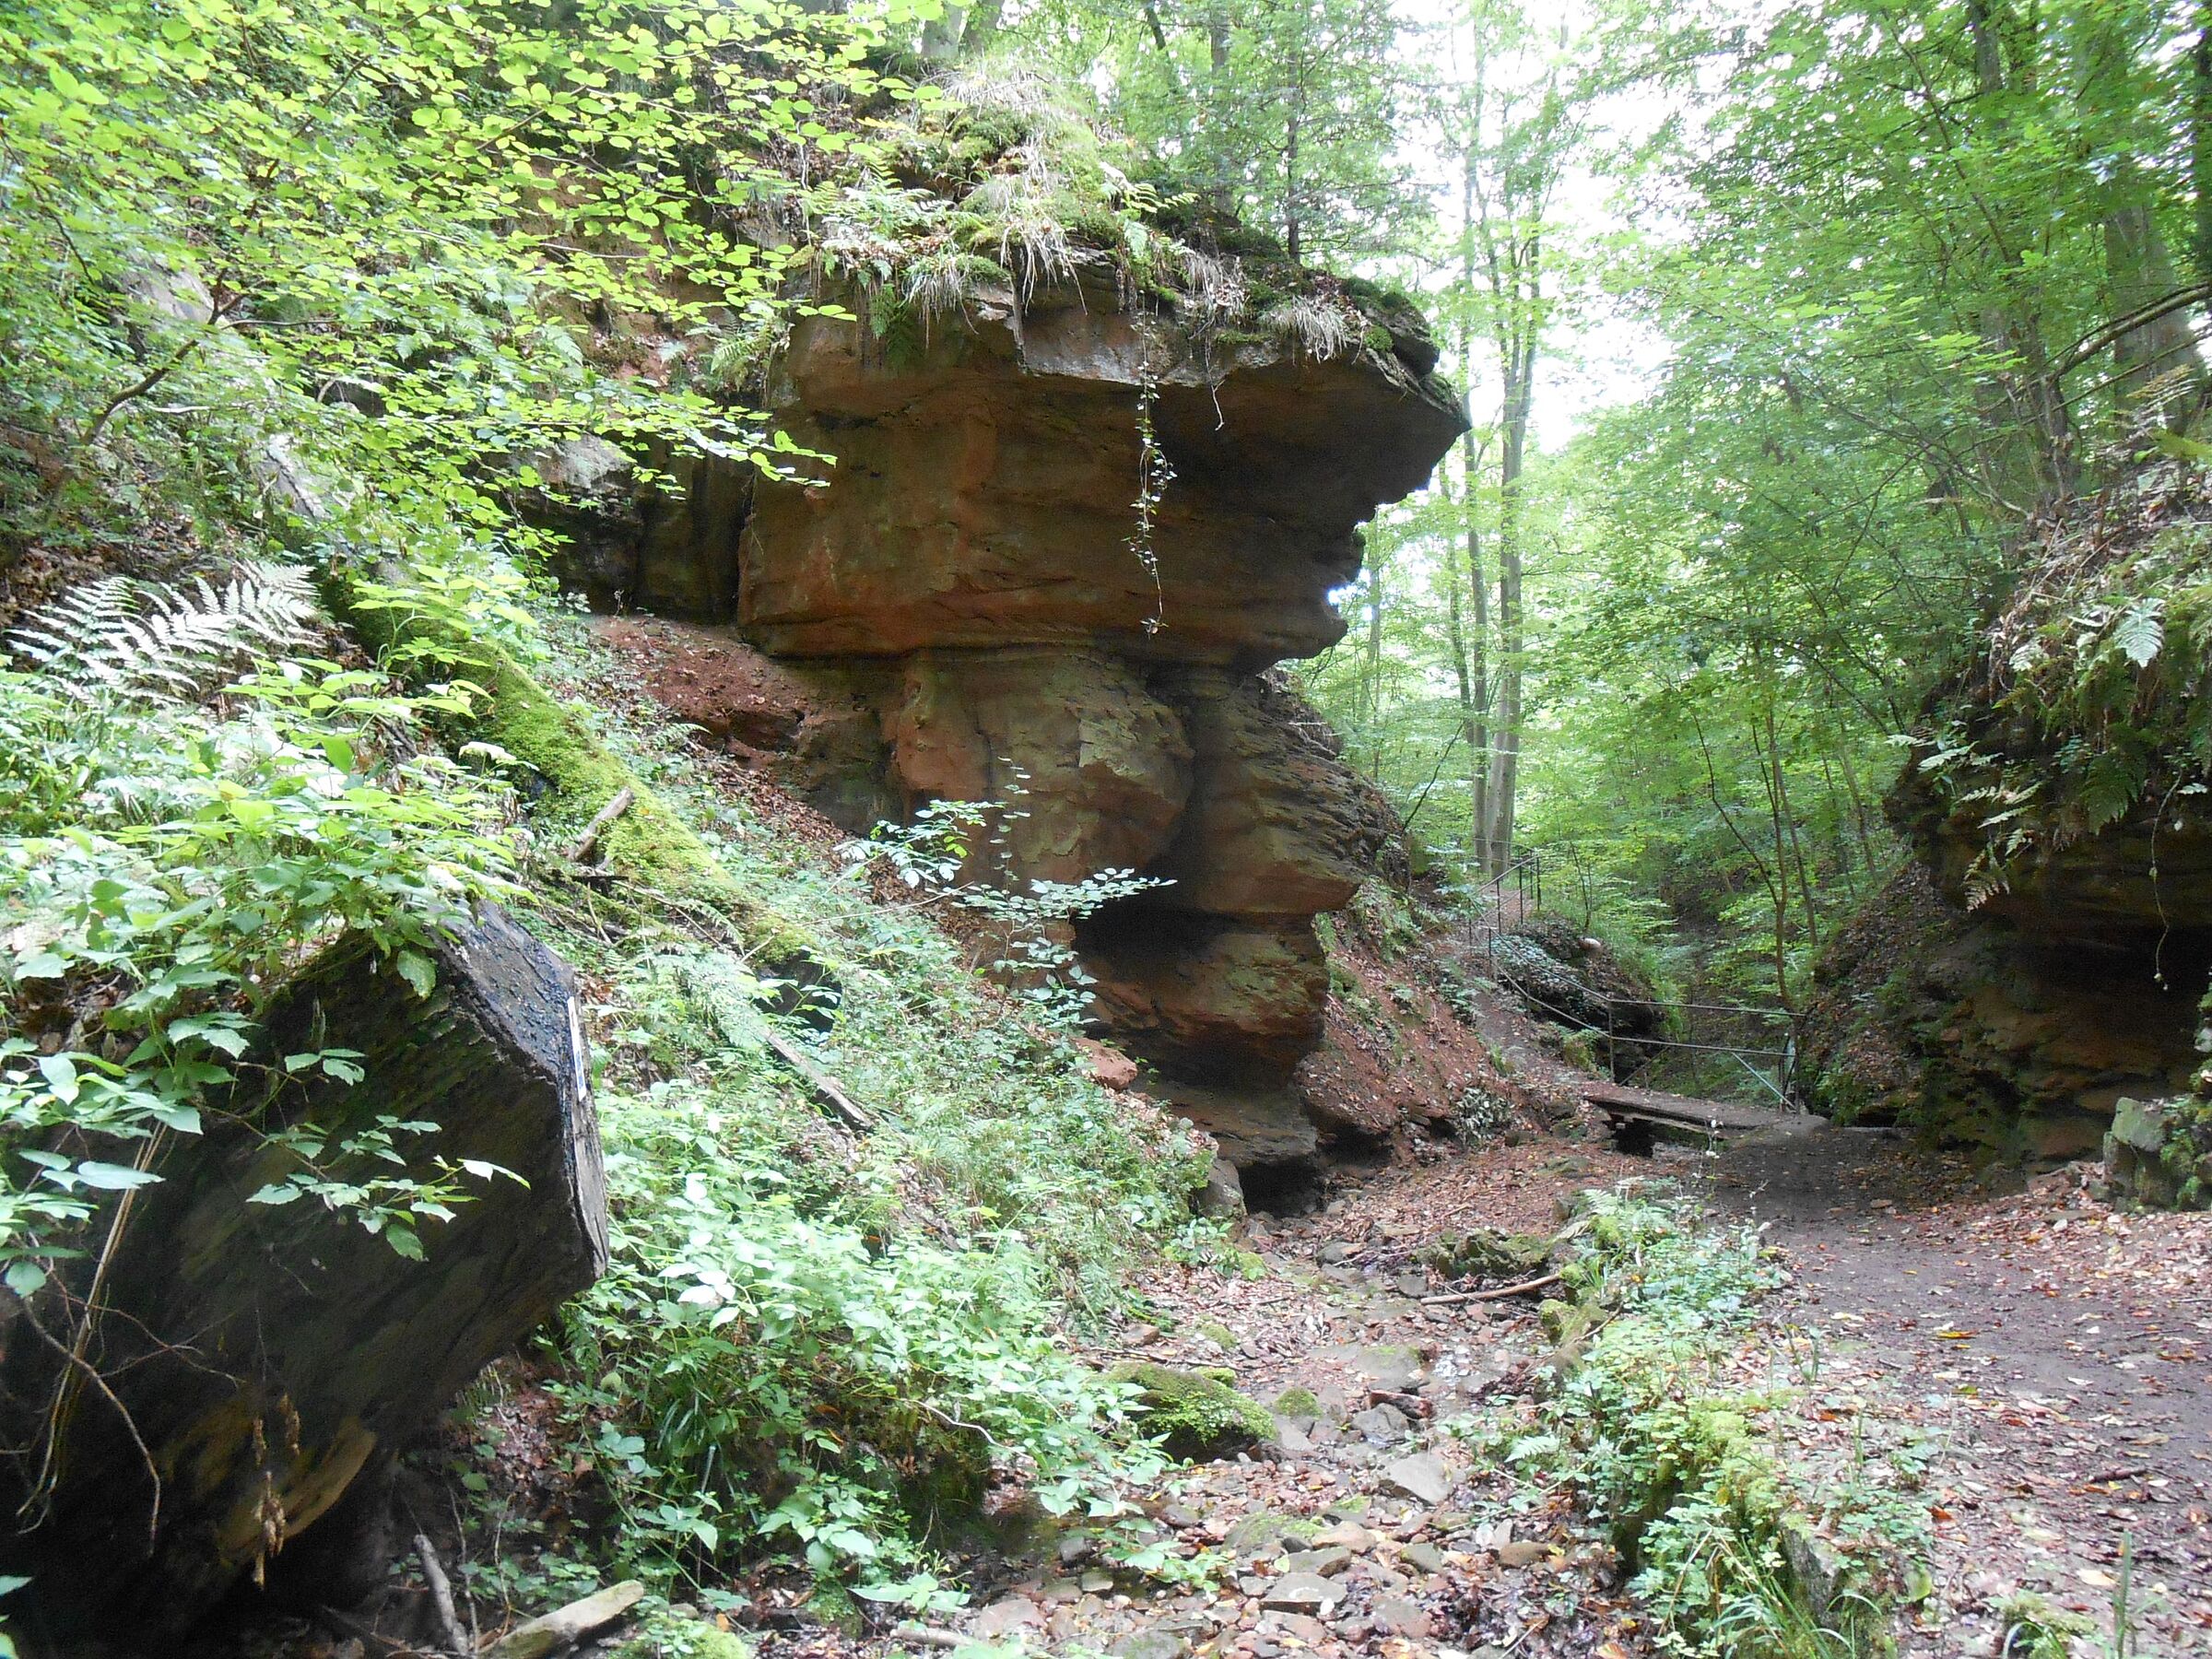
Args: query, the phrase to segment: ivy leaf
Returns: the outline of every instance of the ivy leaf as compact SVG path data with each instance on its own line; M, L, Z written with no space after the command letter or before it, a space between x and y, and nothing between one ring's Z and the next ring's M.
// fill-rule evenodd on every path
M152 1172L121 1165L88 1159L78 1164L76 1170L76 1178L85 1185L102 1190L128 1190L155 1182L161 1178Z
M234 1057L243 1056L249 1045L248 1039L230 1017L217 1016L206 1018L188 1018L171 1022L166 1030L171 1041L181 1042L194 1038Z
M182 1101L163 1100L147 1108L149 1114L164 1126L181 1134L199 1135L203 1128L201 1116L196 1107Z
M4 1278L6 1288L19 1298L27 1299L44 1284L48 1276L45 1268L37 1261L22 1257L7 1266Z
M303 1195L301 1189L295 1185L284 1182L276 1182L265 1185L248 1197L245 1202L271 1206L277 1206L291 1203Z
M399 973L419 996L427 998L434 989L436 979L434 964L429 958L420 952L403 948L396 956L396 967Z
M49 1089L56 1100L65 1105L74 1103L78 1094L80 1084L76 1065L70 1056L64 1053L41 1057L38 1064L40 1072Z

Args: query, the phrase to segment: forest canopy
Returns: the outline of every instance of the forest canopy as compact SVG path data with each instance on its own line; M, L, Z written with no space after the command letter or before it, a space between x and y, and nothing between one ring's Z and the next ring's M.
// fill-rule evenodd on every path
M2212 274L2212 46L2191 7L2113 0L1664 7L1606 0L1544 13L1491 0L1394 11L1358 0L1281 0L1275 5L1008 7L995 26L1087 77L1169 190L1218 205L1276 237L1397 281L1430 305L1467 394L1475 429L1430 491L1372 529L1346 640L1306 679L1432 856L1467 880L1536 853L1584 915L1633 936L1700 940L1696 971L1790 1003L1823 938L1900 857L1879 805L1925 695L2009 590L2030 524L2185 438L2203 390L2196 339Z

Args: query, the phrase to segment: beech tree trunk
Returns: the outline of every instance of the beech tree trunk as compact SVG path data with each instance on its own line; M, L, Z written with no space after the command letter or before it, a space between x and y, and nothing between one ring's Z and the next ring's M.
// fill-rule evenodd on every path
M1482 456L1471 422L1462 437L1463 488L1467 589L1472 602L1471 638L1460 633L1459 585L1455 577L1450 583L1452 618L1464 738L1466 744L1470 797L1470 852L1478 870L1488 865L1489 732L1488 635L1488 594L1478 520L1478 484ZM1476 155L1471 139L1463 171L1463 282L1471 297L1475 283ZM1471 395L1475 381L1474 331L1471 319L1462 323L1460 345L1464 389Z

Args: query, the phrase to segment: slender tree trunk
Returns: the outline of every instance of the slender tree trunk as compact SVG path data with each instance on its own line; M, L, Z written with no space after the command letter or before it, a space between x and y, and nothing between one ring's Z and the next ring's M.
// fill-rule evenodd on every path
M2192 56L2191 172L2195 202L2190 263L2199 283L2212 283L2212 0L2199 0L2197 31Z
M1814 888L1795 815L1790 805L1785 773L1780 749L1772 694L1770 689L1764 712L1765 743L1769 759L1771 787L1778 828L1786 830L1788 853L1796 869L1799 903L1810 949L1817 955L1819 949L1819 934L1814 898ZM1782 855L1782 845L1778 842L1778 862Z
M2113 340L2113 390L2129 422L2154 418L2184 424L2205 379L2204 364L2195 344L2189 308L2171 303L2183 285L2153 213L2154 190L2135 157L2116 158L2104 176L2103 231L2109 310L2114 324L2139 319ZM2140 73L2128 40L2110 23L2091 29L2085 51L2084 100L2113 103L2133 95Z
M1772 913L1771 959L1776 977L1778 1000L1784 1008L1792 1007L1785 947L1788 901L1786 887L1777 883L1780 846L1775 865L1771 865L1738 825L1719 787L1717 769L1702 726L1694 714L1691 718L1706 777L1708 795L1716 814L1765 887Z
M1751 733L1752 747L1771 763L1761 767L1761 782L1770 802L1770 831L1772 841L1772 878L1771 884L1773 911L1773 960L1782 994L1787 1001L1787 936L1791 901L1788 845L1785 837L1783 807L1778 784L1778 770L1771 766L1772 754L1765 746L1765 733L1755 720Z
M961 36L961 52L964 56L972 57L988 49L996 39L1002 19L1003 0L977 0L969 8L967 22Z
M1229 78L1232 42L1231 21L1228 0L1209 0L1203 17L1208 49L1208 75L1206 81L1205 115L1206 126L1195 135L1195 141L1204 144L1209 159L1210 181L1208 190L1215 210L1224 215L1230 214L1235 206L1234 178L1230 147L1217 129L1223 122L1223 113L1230 96Z
M1967 0L1965 10L1973 47L1978 86L1983 93L2002 88L2004 72L2002 45L1989 0Z
M1285 181L1286 253L1293 266L1300 265L1301 257L1298 177L1300 129L1299 116L1294 108L1288 119L1286 128Z
M1521 737L1524 637L1523 601L1523 473L1536 358L1535 294L1516 278L1518 317L1501 344L1505 375L1500 477L1500 505L1498 535L1498 629L1500 665L1488 790L1490 870L1500 875L1512 858L1515 830L1518 756ZM1526 245L1526 269L1533 273L1540 251L1533 237Z
M2204 381L2205 368L2194 339L2188 308L2174 308L2124 331L2113 344L2114 390L2123 401L2133 401L2148 393L2173 406L2185 402L2185 388ZM2115 320L2155 309L2182 287L2180 279L2148 206L2139 201L2112 210L2104 220L2104 234L2110 305ZM2186 385L2174 384L2177 375Z
M1983 335L1995 349L2015 359L2017 367L1990 383L1983 397L1984 425L1991 430L1988 493L2008 506L2043 512L2076 491L2078 482L2070 419L2062 389L2056 381L2039 318L2033 309L2013 304L1989 306L1980 322ZM2005 96L2006 37L2000 6L1990 0L1967 0L1965 11L1973 45L1978 93L1994 103ZM1993 253L2014 272L2024 265L2019 248L2006 245L1993 223ZM2006 133L2001 112L1983 116L1991 147L2001 150ZM2032 49L2022 47L2021 57L2032 58Z
M1488 592L1480 537L1478 485L1482 457L1471 425L1461 440L1465 548L1465 578L1473 609L1471 640L1459 638L1460 586L1455 575L1450 585L1463 733L1466 747L1470 798L1470 853L1478 869L1488 869L1489 732L1488 723L1490 694L1488 660ZM1463 179L1463 282L1470 303L1474 289L1475 137L1471 134ZM1460 346L1464 389L1471 395L1475 374L1473 323L1470 317L1461 323Z
M948 3L936 17L925 22L920 43L921 56L934 62L948 61L959 54L967 12L965 6Z
M1370 729L1371 775L1379 785L1381 780L1383 726L1383 686L1382 652L1385 592L1384 575L1380 560L1369 563L1368 625L1364 670L1366 712Z
M1839 743L1833 751L1842 776L1851 809L1853 830L1860 848L1862 864L1871 880L1878 863L1869 827L1869 809L1847 748Z

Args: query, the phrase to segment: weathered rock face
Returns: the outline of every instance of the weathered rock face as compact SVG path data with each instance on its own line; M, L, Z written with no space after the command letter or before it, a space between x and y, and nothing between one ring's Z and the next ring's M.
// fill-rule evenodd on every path
M812 483L755 484L736 535L715 522L733 492L696 491L688 525L662 517L625 570L632 592L703 620L724 621L807 688L804 712L781 724L717 709L714 684L746 704L758 672L700 673L676 692L685 717L735 735L782 781L853 831L943 797L1010 803L991 855L1001 879L1075 881L1106 868L1131 868L1172 883L1087 921L1077 939L1114 1036L1159 1070L1152 1085L1224 1130L1246 1163L1301 1157L1315 1144L1290 1076L1321 1034L1329 978L1312 918L1347 902L1394 828L1387 806L1343 765L1324 724L1265 669L1342 637L1328 594L1359 570L1360 522L1421 484L1465 422L1425 338L1406 333L1325 361L1252 335L1195 342L1162 318L1133 314L1113 292L1069 287L1017 307L1011 294L984 295L965 319L940 320L918 355L895 360L855 323L803 319L768 389L771 411L800 444L835 457ZM1139 405L1149 399L1157 457L1172 469L1147 547L1138 546L1136 499L1146 459ZM600 549L580 584L605 590L615 561Z
M1326 595L1359 569L1359 524L1422 483L1463 421L1442 382L1416 377L1398 358L1364 350L1319 363L1277 342L1195 345L1165 322L1131 316L1109 291L1046 292L1018 311L1010 295L983 298L967 323L941 323L919 359L893 364L856 324L814 317L798 324L769 402L797 441L837 456L831 489L761 486L741 545L736 616L748 636L776 656L888 656L933 647L996 650L1014 643L1101 643L1147 661L1256 667L1325 648L1345 631ZM1159 583L1131 544L1142 450L1135 405L1146 384L1158 388L1153 427L1174 479L1159 507L1154 540Z
M514 925L491 912L440 952L438 989L426 1002L356 943L342 943L279 994L263 1020L271 1055L335 1045L360 1050L361 1082L283 1080L275 1098L233 1103L272 1124L313 1124L334 1141L386 1115L441 1125L429 1151L497 1165L523 1178L477 1184L450 1222L426 1230L427 1259L414 1262L319 1201L249 1204L247 1197L300 1167L292 1156L217 1117L205 1136L171 1138L129 1213L114 1216L114 1246L84 1355L106 1378L99 1391L83 1388L29 1325L66 1314L50 1289L0 1324L0 1394L8 1445L40 1447L54 1423L53 1484L36 1495L22 1487L39 1459L15 1459L9 1500L41 1524L6 1535L0 1564L33 1578L22 1600L33 1653L150 1652L205 1615L259 1562L274 1576L307 1554L317 1558L304 1588L318 1601L344 1601L349 1567L381 1577L389 1556L374 1543L392 1458L481 1368L603 1271L606 1257L604 1182L569 969Z
M1983 825L1991 808L1970 790L1946 791L1936 777L1908 767L1886 804L1888 816L1910 839L1947 904L2046 940L2074 942L2094 949L2152 950L2160 938L2212 932L2212 822L2201 793L2178 787L2188 778L2185 764L2178 776L2146 786L2131 808L2084 834L2039 802L2035 804L2037 835L2026 850L2007 858L2001 886L1976 879L1994 832ZM1930 700L1928 724L1953 718L1983 752L2024 772L2056 778L2058 741L2023 727L2024 722L1994 720L1978 702L1971 677L1942 687Z
M1801 1030L1801 1063L1818 1106L1845 1122L1901 1122L2006 1159L2058 1160L2095 1152L2120 1098L2183 1092L2197 1064L2194 985L2203 983L2206 959L2201 937L2145 934L2140 915L2121 923L2102 907L2054 905L2032 889L1970 912L1942 888L1943 842L1931 837L1932 865L1910 864L1831 945L1817 973L1816 994Z
M1168 844L1191 793L1193 752L1178 713L1151 691L1133 666L1106 652L1014 646L991 653L920 651L904 659L897 689L880 710L890 780L904 800L1022 801L1025 814L1003 824L1006 857L1022 877L1068 882L1105 869L1145 866Z
M1806 1052L1815 1088L1838 1112L1903 1115L1933 1134L2016 1156L2066 1158L2095 1150L2121 1097L2151 1099L2188 1092L2199 1065L2197 998L2212 971L2212 816L2207 815L2206 649L2201 610L2184 600L2206 581L2212 497L2201 468L2154 462L2025 526L2010 590L1963 663L1928 693L1916 724L1927 742L1885 803L1917 861L1836 938L1822 966Z

